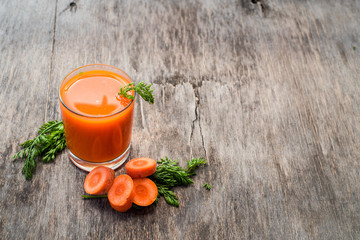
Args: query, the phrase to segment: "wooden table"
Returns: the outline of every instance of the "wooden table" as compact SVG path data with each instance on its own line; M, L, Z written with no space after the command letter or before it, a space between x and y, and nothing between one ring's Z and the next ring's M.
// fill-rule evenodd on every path
M346 0L297 1L293 0L185 1L115 1L77 0L35 1L3 0L0 4L0 113L0 157L0 239L360 239L360 79L360 1ZM75 68L89 63L104 63L119 67L129 74L136 82L144 80L154 84L156 99L154 106L137 99L132 142L131 157L147 156L157 159L166 156L179 159L183 167L191 157L205 157L209 164L199 170L191 187L174 189L180 200L180 208L170 207L162 198L157 206L121 214L112 209L106 199L82 200L83 184L86 174L71 163L65 151L50 164L39 163L32 181L26 181L21 173L23 160L12 161L11 157L20 149L18 144L35 136L36 129L45 121L61 119L58 100L58 88L63 78ZM208 181L213 188L208 192L201 186ZM122 167L116 174L125 173Z

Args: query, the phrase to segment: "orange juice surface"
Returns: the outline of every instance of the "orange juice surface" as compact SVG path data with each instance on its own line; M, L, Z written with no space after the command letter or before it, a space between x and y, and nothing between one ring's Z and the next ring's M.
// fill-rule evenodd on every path
M66 141L68 149L80 159L91 162L107 162L121 155L130 145L131 134L133 118L134 102L129 99L120 97L117 94L121 86L128 84L129 80L115 73L103 70L93 70L86 72L77 74L68 81L63 83L60 88L60 95L62 102L60 105L64 124Z

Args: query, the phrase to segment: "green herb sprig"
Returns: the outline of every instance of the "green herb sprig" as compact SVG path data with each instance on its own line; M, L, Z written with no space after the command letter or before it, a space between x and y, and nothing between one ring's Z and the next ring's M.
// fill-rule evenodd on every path
M202 165L206 164L206 160L202 158L193 158L187 162L187 168L183 168L178 165L179 164L178 160L172 160L165 156L165 159L161 159L158 163L156 171L150 178L154 181L158 188L158 197L163 196L168 204L178 207L179 205L178 198L176 194L171 190L173 187L180 186L187 186L194 181L189 177L195 175L195 169Z
M107 198L107 197L106 193L105 195L81 195L82 198L85 199L102 198Z
M205 159L203 158L194 158L188 161L187 162L187 166L188 164L186 171L188 174L192 175L196 175L195 171L199 166L204 165L207 163Z
M13 156L13 159L25 159L24 165L21 172L25 175L26 180L31 179L36 167L36 158L41 157L42 162L47 163L56 158L56 154L60 152L65 148L66 144L65 140L63 122L54 120L56 121L50 121L42 125L39 129L35 138L31 140L26 141L20 145L23 149L21 150Z
M206 183L202 186L207 190L211 190L211 185L208 183Z
M127 93L132 90L133 90L137 93L146 101L152 104L154 104L154 100L153 89L151 89L152 84L147 84L143 81L135 85L133 82L128 84L123 87L120 87L120 89L118 93L119 96L128 98L129 99L134 99L134 96Z

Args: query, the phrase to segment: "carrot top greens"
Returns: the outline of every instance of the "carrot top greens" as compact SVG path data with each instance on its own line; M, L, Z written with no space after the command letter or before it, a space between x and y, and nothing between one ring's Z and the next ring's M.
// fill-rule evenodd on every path
M167 157L157 162L159 163L154 174L149 178L154 181L158 188L158 197L163 196L168 204L178 207L179 205L178 198L176 194L171 190L173 187L180 186L186 186L194 182L189 176L195 175L195 169L202 165L206 164L206 160L202 158L193 158L187 162L187 167L183 168L178 165L179 164L178 160L172 160Z
M208 183L206 183L202 186L207 190L211 190L211 185Z
M152 84L147 84L143 81L135 85L133 82L128 84L123 87L121 87L118 93L119 96L125 97L129 99L134 99L134 96L127 93L132 90L133 90L140 95L143 99L151 104L154 104L154 98L153 91L151 88Z
M39 129L35 138L31 140L28 140L19 145L24 149L21 150L13 156L13 159L26 159L23 167L22 172L25 176L26 180L31 179L36 167L36 158L41 156L42 162L48 163L55 158L57 153L61 152L66 146L64 131L63 122L54 120L56 121L50 121L42 125Z

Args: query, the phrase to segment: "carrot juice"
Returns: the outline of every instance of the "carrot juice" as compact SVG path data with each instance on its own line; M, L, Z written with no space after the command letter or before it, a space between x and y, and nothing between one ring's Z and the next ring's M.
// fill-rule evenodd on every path
M133 118L134 104L134 100L118 96L119 88L133 81L120 69L106 65L96 64L82 67L75 70L66 77L60 87L59 97L62 116L65 132L66 143L69 150L69 158L74 164L84 170L90 171L94 167L101 165L110 167L114 169L118 167L125 161L129 154ZM135 95L132 91L130 94Z

